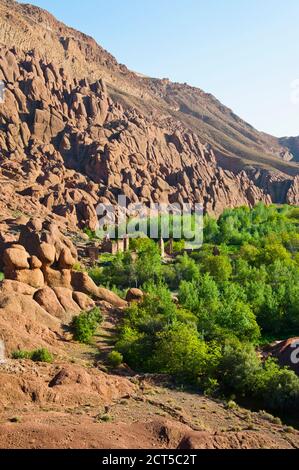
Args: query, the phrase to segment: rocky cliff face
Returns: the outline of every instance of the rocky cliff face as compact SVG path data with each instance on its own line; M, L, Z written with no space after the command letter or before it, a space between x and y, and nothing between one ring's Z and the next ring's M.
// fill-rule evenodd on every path
M48 12L26 5L20 5L10 0L0 0L1 17L0 22L0 77L6 87L4 103L0 104L0 165L1 191L0 209L3 214L21 211L31 216L36 213L72 227L95 227L97 219L95 208L99 202L116 203L118 194L125 194L130 202L202 202L206 211L218 214L226 207L255 204L259 201L299 203L298 166L287 161L287 150L272 138L259 134L210 96L188 86L142 78L120 65L91 39L59 23ZM211 139L211 131L207 132L207 124L216 126L226 115L216 140ZM230 140L234 145L227 145L227 139L221 140L221 132L230 132ZM200 117L198 110L202 98L205 102L205 115ZM189 102L197 96L193 110Z

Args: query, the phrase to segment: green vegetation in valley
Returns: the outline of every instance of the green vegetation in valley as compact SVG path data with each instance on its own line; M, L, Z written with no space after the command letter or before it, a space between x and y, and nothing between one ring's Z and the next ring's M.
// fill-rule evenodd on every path
M170 374L180 382L190 384L209 394L253 402L260 408L282 413L291 413L299 410L299 378L288 368L280 368L273 358L263 362L255 349L269 338L278 339L299 335L299 209L287 206L268 206L259 203L253 210L245 207L224 211L218 220L205 215L204 226L204 246L191 254L182 253L169 264L162 263L158 246L154 241L146 239L134 240L131 247L134 253L119 254L104 265L93 270L91 274L96 283L124 290L138 285L147 293L141 304L134 303L126 310L124 320L120 328L116 349L122 354L125 362L138 371ZM178 297L178 302L174 302L173 293Z

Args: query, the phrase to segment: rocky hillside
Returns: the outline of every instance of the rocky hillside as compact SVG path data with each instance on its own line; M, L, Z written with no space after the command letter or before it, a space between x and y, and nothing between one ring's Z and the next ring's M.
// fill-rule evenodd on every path
M298 136L296 137L286 137L279 139L280 144L283 146L288 148L293 156L294 160L298 162L299 160L299 138Z
M78 254L75 246L61 233L55 224L34 219L14 221L14 225L1 224L0 258L6 278L0 285L0 339L2 348L0 362L0 448L21 449L77 448L114 449L142 448L163 449L247 449L278 448L293 449L299 447L299 431L282 424L280 420L264 412L253 413L232 403L228 404L176 388L170 377L155 375L139 375L123 364L114 369L106 360L105 345L113 348L111 333L115 331L123 316L123 309L136 298L136 289L131 289L125 301L114 293L96 286L87 274L73 269ZM100 309L104 321L90 344L84 345L75 341L70 323L82 310L89 311L95 307ZM20 353L38 351L44 347L54 361L43 362L31 360Z
M140 76L121 65L92 39L62 24L47 12L29 5L21 5L11 0L0 0L0 78L6 85L5 103L0 104L1 199L0 210L6 216L17 211L30 215L36 213L72 227L95 227L96 221L95 207L100 202L116 202L117 194L124 193L130 201L178 202L189 200L203 203L205 211L218 214L226 207L254 204L259 201L297 204L299 200L298 174L299 166L291 161L294 157L288 149L272 137L259 133L232 113L213 97L196 88Z

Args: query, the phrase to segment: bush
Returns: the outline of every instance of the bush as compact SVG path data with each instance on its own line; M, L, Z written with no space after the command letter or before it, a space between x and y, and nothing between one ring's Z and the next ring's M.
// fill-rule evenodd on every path
M175 267L178 281L183 281L183 280L191 282L194 279L198 279L200 274L199 273L199 269L195 261L192 259L185 253L184 255L178 257L177 260Z
M11 356L13 358L11 359L20 360L27 359L31 359L30 354L31 353L26 351L20 350L16 350L18 351L14 351Z
M239 397L247 397L254 393L256 378L261 368L261 361L252 345L248 344L243 344L236 340L228 340L224 347L217 372L217 377L221 386L222 392L227 396L234 394Z
M274 359L268 359L264 364L257 354L253 346L249 344L243 344L234 340L230 340L225 346L216 372L216 376L220 384L222 393L227 396L233 393L237 398L254 399L259 406L271 411L283 413L288 413L299 410L299 379L294 372L286 368L281 368Z
M115 368L119 367L123 362L123 356L120 352L116 351L112 351L108 356L108 361L111 366Z
M209 360L207 345L199 337L196 329L184 324L177 323L157 335L157 340L156 347L153 353L152 362L153 371L169 374L174 376L178 379L192 383L196 383L200 375L206 372L207 364Z
M79 262L76 262L73 266L73 271L80 272L86 272L86 268Z
M44 348L33 351L31 354L31 360L35 362L53 363L53 358L52 354L46 349Z
M106 414L102 415L99 419L100 419L100 421L108 423L108 422L112 421L112 417L110 415Z
M31 360L35 362L52 363L53 361L53 357L51 353L46 349L44 348L40 348L42 349L35 350L31 352L22 350L14 351L12 354L12 358L18 360L22 360L26 359Z
M103 269L102 267L94 267L88 271L88 274L93 281L98 285L102 284L104 282Z
M238 406L236 402L232 400L229 400L226 405L227 406L225 406L227 410L233 410L237 408Z
M96 307L89 312L83 312L79 315L73 318L72 324L73 332L74 339L79 342L85 344L89 344L96 331L97 328L102 321L102 317L99 308Z
M268 359L262 369L257 376L257 380L255 392L256 397L262 399L266 407L271 410L288 413L294 411L299 411L299 379L294 372L286 368L282 368L272 359Z

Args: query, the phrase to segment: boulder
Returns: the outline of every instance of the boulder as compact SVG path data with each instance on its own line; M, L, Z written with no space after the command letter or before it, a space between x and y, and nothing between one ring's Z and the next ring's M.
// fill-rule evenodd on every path
M144 294L140 289L135 288L131 288L127 293L126 297L126 301L130 303L131 302L139 302L143 300Z
M40 269L42 267L42 263L36 256L32 256L30 259L30 265L31 269Z
M103 288L98 288L98 296L97 294L98 299L106 302L114 307L119 308L124 308L128 306L127 302L119 297L118 295L111 291L107 289Z
M19 244L25 247L28 252L32 255L39 256L40 253L39 248L40 242L39 238L39 234L42 229L42 221L39 219L31 219L26 226L21 227L21 232L19 238Z
M10 247L10 248L23 251L23 252L27 252L26 251L25 247L21 245L18 243L12 243Z
M15 293L24 295L33 296L36 290L36 289L28 285L17 281L9 280L5 279L0 285L1 294L2 293Z
M19 349L32 350L44 347L50 350L57 345L57 335L62 335L61 325L59 320L48 314L40 305L27 295L6 293L0 294L0 324L1 338L5 344L8 355L13 351Z
M4 261L5 267L12 270L15 269L29 269L30 267L28 260L30 256L29 255L25 250L16 246L13 248L8 248L4 253Z
M118 400L125 396L130 396L136 393L137 387L128 380L120 377L112 376L103 373L96 369L88 369L77 364L64 364L61 369L57 368L54 372L55 374L48 384L48 393L53 388L56 396L62 396L63 398L75 396L76 398L74 403L74 399L70 402L78 405L78 403L85 404L91 400L95 403L108 404Z
M48 266L44 266L46 267L43 267L43 271L45 279L46 284L51 288L62 287L70 289L71 287L71 271L69 270L63 270L61 271L55 270Z
M26 284L36 289L40 289L40 288L44 287L44 277L43 272L39 269L35 269L31 270L27 269L23 269L23 270L14 271L10 272L5 272L5 274L6 278L17 281L20 283Z
M58 263L59 269L72 269L75 263L76 263L76 259L73 256L69 248L65 247L67 248L63 248L60 254L59 261Z
M72 290L66 288L58 287L53 289L60 303L63 307L65 311L69 316L69 320L71 320L73 315L79 314L81 312L81 308L79 306L73 299L73 294Z
M68 248L70 251L73 258L77 261L77 250L71 240L62 234L58 227L55 223L51 222L50 223L46 221L43 225L43 230L41 236L41 241L45 242L54 246L56 251L56 260L58 261L61 253L64 248Z
M274 343L264 347L263 352L266 358L267 357L271 356L276 358L282 367L287 367L291 369L299 376L299 337L295 337L282 341L278 341Z
M73 292L73 299L79 306L82 311L88 311L94 308L96 304L95 303L90 297L83 293L79 292Z
M58 299L54 290L47 286L37 291L34 296L34 300L46 311L50 314L59 319L64 321L65 315L65 311L63 307L60 303Z
M50 266L55 262L56 252L55 247L52 245L44 242L40 244L39 249L39 258L42 262L44 264Z
M127 302L111 291L104 288L99 288L92 280L87 273L77 272L72 271L72 286L75 291L81 292L91 296L99 300L102 300L117 308L122 308L127 306Z
M88 295L93 296L96 298L98 297L98 287L92 280L88 275L87 273L83 272L77 272L73 271L71 276L72 278L71 283L74 290L80 292L84 293Z

